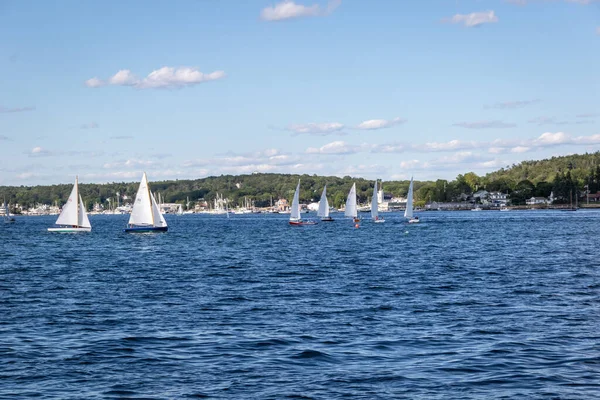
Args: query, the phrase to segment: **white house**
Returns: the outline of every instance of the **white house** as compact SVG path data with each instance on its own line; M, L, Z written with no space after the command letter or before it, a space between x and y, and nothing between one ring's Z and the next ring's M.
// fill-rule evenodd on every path
M489 195L489 199L491 203L495 206L507 205L508 201L508 194L499 192L490 192Z
M531 198L526 200L526 204L529 205L537 205L546 204L548 203L548 199L544 197L533 197Z

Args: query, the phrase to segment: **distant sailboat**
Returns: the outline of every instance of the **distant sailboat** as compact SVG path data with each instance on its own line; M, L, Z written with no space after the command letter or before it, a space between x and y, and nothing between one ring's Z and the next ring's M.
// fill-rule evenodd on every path
M4 212L4 215L3 220L4 218L4 223L13 223L15 222L15 218L10 216L10 211L5 199L4 200L3 208Z
M289 224L297 226L304 225L314 225L317 223L314 221L306 220L302 220L300 216L299 196L300 186L300 181L299 179L293 198L290 216Z
M354 183L349 192L346 203L345 210L345 217L353 217L354 222L359 222L360 220L357 215L357 206L356 187Z
M91 232L91 225L88 218L83 201L78 189L78 179L76 179L73 189L56 222L57 227L48 228L48 232L59 232L63 233L78 232Z
M377 199L378 192L378 188L377 181L376 179L374 186L374 187L371 204L371 216L372 220L376 223L383 223L386 221L382 218L379 218L378 211L378 197Z
M168 228L167 224L159 208L153 195L150 190L147 179L146 173L144 171L136 196L127 229L126 227L124 232L148 232L159 231L166 232Z
M408 218L408 223L417 223L419 222L419 218L413 216L413 178L411 177L407 199L406 207L404 215L405 218Z
M183 211L182 206L183 205L179 204L177 213L176 214L177 216L181 216L183 215Z
M325 185L319 202L319 206L317 214L318 217L321 217L321 221L329 222L334 220L330 217L330 209L326 194L326 185Z

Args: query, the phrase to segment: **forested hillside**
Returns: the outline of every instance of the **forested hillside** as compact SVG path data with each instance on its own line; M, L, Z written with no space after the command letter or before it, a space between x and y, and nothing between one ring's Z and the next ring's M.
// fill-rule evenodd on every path
M513 204L522 204L528 198L534 196L548 196L552 191L559 202L565 202L576 193L583 194L588 187L592 194L600 190L600 151L592 154L572 155L536 161L525 161L482 176L470 172L458 175L454 180L415 181L415 198L418 203L456 201L464 194L470 194L480 189L510 193ZM234 206L241 205L246 197L253 200L257 207L267 206L279 198L291 200L297 181L301 179L301 201L306 202L318 201L323 187L327 184L329 201L334 207L341 207L352 184L356 183L359 202L367 202L372 193L373 182L362 178L307 175L269 174L258 173L249 175L224 175L193 180L179 180L151 182L151 188L156 193L160 193L164 202L183 204L189 199L192 203L201 199L212 201L218 193L231 200ZM0 187L0 196L4 196L11 203L18 203L26 207L38 204L64 204L72 188L70 184L41 186ZM115 201L117 195L134 198L139 182L124 183L92 184L80 183L80 192L89 208L95 203L107 205L108 199ZM383 186L386 193L395 196L406 196L409 181L384 181Z

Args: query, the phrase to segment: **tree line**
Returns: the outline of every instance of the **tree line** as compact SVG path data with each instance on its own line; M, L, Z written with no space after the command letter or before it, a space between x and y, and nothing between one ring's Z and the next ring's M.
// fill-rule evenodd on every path
M557 203L567 203L575 196L582 196L587 190L595 194L600 188L600 152L590 154L574 155L535 161L527 161L500 169L484 176L479 176L473 172L458 175L454 180L414 181L416 205L422 205L429 202L444 202L459 201L479 190L496 191L508 194L513 204L524 204L529 197L547 197L552 193ZM363 178L288 174L257 173L248 175L224 175L192 180L172 180L151 182L150 187L155 194L160 193L163 202L187 205L188 199L192 206L199 201L212 202L218 194L230 200L231 207L244 204L245 199L250 199L258 207L267 207L283 197L290 202L299 178L301 182L300 198L302 202L317 202L326 184L330 205L340 208L345 202L347 194L352 184L356 183L358 202L363 203L369 202L375 182ZM26 208L42 204L57 204L61 207L66 201L72 188L72 184L40 186L0 186L0 194L13 204L17 203ZM89 210L96 203L114 206L118 194L121 200L125 195L132 202L138 187L138 182L114 182L103 184L91 184L79 183L80 193ZM386 194L396 197L405 197L408 191L409 180L383 182L383 188Z

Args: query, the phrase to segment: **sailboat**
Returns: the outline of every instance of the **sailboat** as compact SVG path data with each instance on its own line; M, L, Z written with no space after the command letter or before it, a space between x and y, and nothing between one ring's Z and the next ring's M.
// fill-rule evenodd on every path
M3 208L4 212L4 216L3 218L5 223L13 223L15 222L15 218L10 216L9 208L7 204L5 198L4 201Z
M318 217L321 217L321 221L328 222L334 221L333 220L331 216L330 218L330 209L328 201L326 195L326 185L325 185L319 202L319 206L317 214Z
M127 228L125 228L124 232L150 232L159 231L166 232L168 228L167 224L159 208L153 195L150 190L147 179L146 173L144 172L136 195L133 207Z
M56 222L57 227L48 228L48 232L59 232L63 233L78 232L91 232L91 225L88 218L83 201L78 189L78 178L76 177L75 183L71 193Z
M377 179L375 182L372 198L371 205L371 216L372 220L376 223L383 223L386 221L382 218L379 218L378 211L378 190Z
M408 223L416 223L420 222L418 217L414 217L413 214L413 178L411 177L407 199L406 207L404 215L405 218L408 218Z
M355 182L349 192L346 203L345 210L345 217L353 217L354 222L359 222L360 220L357 215L357 204L356 191L356 187Z
M306 220L302 220L300 216L299 196L300 186L300 181L299 179L293 198L290 216L289 224L297 226L304 225L314 225L317 223L314 221Z
M182 206L183 205L179 204L178 209L176 214L177 216L181 216L183 215L183 211Z

